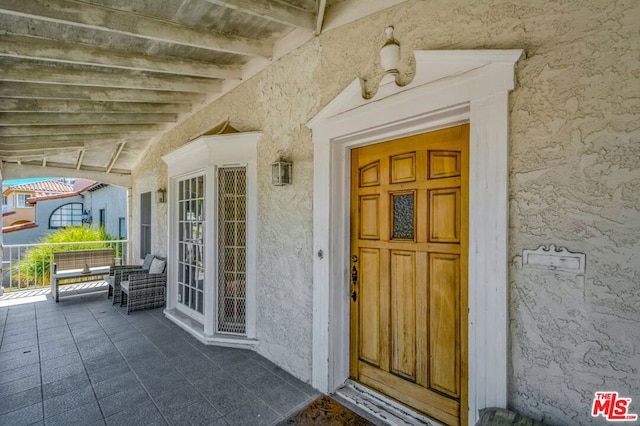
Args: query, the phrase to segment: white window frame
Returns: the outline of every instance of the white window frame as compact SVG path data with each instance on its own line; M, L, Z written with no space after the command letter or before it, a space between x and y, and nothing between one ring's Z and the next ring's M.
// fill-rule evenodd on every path
M186 330L203 343L240 347L257 345L256 332L257 231L257 143L261 136L261 131L234 134L203 136L162 157L168 166L168 220L169 224L168 245L168 273L167 306L165 310L165 316ZM246 166L247 191L246 282L246 336L216 334L217 324L217 234L218 220L217 211L218 167L239 165ZM177 269L174 261L177 257L177 195L178 181L192 175L204 174L206 178L206 199L205 252L206 268L204 317L201 322L185 315L177 308Z
M22 193L16 193L16 208L32 208L32 206L28 204L27 200L33 197L33 195L32 194Z
M178 259L178 233L176 227L174 233L170 235L170 239L169 244L173 244L175 247L170 247L170 251L176 255L168 257L167 261L175 271L175 278L173 288L166 290L174 292L175 308L190 317L203 324L206 322L206 316L207 303L206 301L208 290L205 277L204 296L205 300L202 314L192 309L177 301L178 285L178 271L176 267ZM178 189L180 181L187 180L201 176L205 176L205 191L207 190L209 183L205 168L192 173L173 178L174 182L173 181L169 190L174 190L172 199L175 206L172 206L176 213L173 217L177 223L171 223L170 228L178 225L177 221L179 216L178 208L179 204ZM209 213L207 203L209 194L205 192L205 240L203 244L205 253L205 276L210 275L209 270L209 260L206 254L210 249L208 246L210 243L207 238L207 231L209 227L208 219ZM167 270L171 269L168 266Z

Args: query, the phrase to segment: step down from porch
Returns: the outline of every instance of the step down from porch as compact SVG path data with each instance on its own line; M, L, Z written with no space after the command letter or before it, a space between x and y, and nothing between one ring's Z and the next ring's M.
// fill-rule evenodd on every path
M379 393L372 390L355 382L348 380L345 385L338 389L333 396L339 401L342 400L381 420L387 424L392 425L412 425L443 426L442 424L417 413Z

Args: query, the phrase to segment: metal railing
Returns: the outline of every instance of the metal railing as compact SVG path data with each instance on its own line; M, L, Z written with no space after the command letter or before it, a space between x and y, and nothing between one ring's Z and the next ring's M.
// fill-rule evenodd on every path
M54 252L107 248L112 248L114 252L115 264L121 264L126 262L129 245L129 240L112 240L108 241L73 242L41 244L19 244L2 246L3 250L2 273L2 285L6 290L23 289L31 289L50 286L50 266L52 262Z

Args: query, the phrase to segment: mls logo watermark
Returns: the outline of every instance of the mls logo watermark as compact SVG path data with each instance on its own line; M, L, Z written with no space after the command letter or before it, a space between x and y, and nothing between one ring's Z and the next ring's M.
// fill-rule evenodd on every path
M632 399L619 397L617 392L597 392L596 391L591 413L592 417L597 417L601 415L609 421L618 421L622 422L631 421L635 421L639 418L637 414L629 413L629 409Z

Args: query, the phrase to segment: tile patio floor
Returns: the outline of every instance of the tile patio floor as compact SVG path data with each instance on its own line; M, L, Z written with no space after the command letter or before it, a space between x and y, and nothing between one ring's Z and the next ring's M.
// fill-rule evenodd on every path
M203 345L165 318L161 309L134 312L129 315L120 306L113 306L103 293L70 298L55 304L48 295L46 300L0 308L0 425L168 425L264 425L275 424L319 396L318 392L252 351Z

